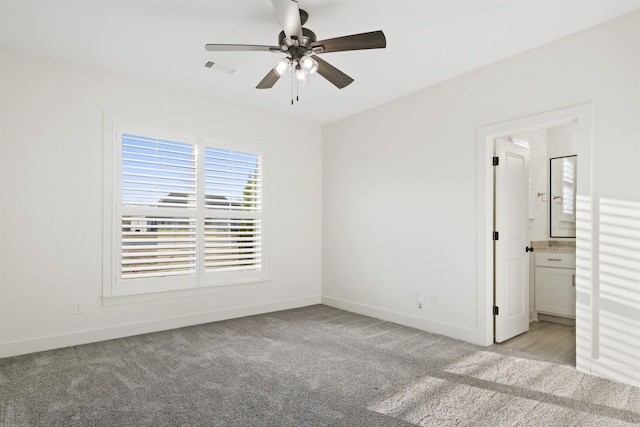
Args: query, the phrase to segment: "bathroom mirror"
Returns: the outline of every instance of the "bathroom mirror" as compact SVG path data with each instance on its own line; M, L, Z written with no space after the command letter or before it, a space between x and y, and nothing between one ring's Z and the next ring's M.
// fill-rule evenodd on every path
M550 158L550 195L549 199L550 213L550 237L555 238L576 238L576 201L577 155L554 158Z

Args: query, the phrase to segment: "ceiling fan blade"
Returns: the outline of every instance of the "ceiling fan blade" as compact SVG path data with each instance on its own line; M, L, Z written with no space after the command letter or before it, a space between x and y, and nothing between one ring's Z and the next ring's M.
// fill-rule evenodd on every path
M302 41L302 27L300 19L300 13L297 1L295 0L272 0L272 3L275 9L278 20L285 34L289 39L296 38Z
M370 49L386 48L386 39L382 30L339 37L335 38L317 41L312 43L311 46L315 53L324 53L344 51Z
M355 80L336 68L332 65L317 56L314 57L318 64L318 68L317 72L326 79L333 84L338 88L341 89L352 83Z
M275 84L280 78L280 75L276 73L275 69L271 69L270 71L262 80L256 87L258 89L267 89L272 88Z
M278 46L254 45L228 44L206 44L204 48L208 51L266 51L282 53L282 49Z

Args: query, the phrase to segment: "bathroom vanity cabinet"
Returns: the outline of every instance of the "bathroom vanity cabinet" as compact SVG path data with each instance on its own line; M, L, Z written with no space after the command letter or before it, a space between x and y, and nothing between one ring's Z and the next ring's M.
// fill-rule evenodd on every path
M554 251L550 252L535 252L535 310L540 313L571 318L575 319L576 311L576 298L575 253L571 252L565 252Z

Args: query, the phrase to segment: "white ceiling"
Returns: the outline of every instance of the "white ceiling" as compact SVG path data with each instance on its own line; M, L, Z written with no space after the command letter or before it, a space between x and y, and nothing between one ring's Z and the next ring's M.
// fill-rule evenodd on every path
M265 52L205 52L205 43L226 43L276 45L280 29L271 2L264 0L0 0L1 44L17 49L70 62L103 69L195 93L227 102L315 123L326 124L376 106L640 8L640 0L412 0L298 0L299 6L310 14L306 26L322 39L382 29L387 37L387 49L329 53L322 57L356 80L341 91L316 74L307 85L300 87L300 101L291 106L291 81L284 78L268 91L254 88L282 55ZM232 75L204 68L207 59L238 68Z

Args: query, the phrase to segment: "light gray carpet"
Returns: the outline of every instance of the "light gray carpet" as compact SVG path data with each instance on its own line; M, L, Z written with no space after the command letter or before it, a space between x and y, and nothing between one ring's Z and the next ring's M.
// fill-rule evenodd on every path
M21 356L0 360L0 420L3 425L117 426L134 425L172 426L176 425L221 426L399 426L422 425L447 426L463 425L484 426L599 426L640 425L640 389L582 374L571 366L549 362L497 346L486 348L332 308L321 305Z

